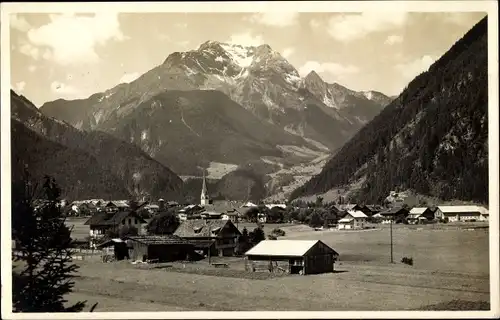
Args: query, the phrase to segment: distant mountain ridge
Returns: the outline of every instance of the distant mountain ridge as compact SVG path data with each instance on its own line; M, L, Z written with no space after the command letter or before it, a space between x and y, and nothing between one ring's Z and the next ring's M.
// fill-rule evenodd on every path
M350 197L355 201L367 203L380 202L388 195L390 190L413 190L418 193L446 200L455 199L488 203L488 78L487 17L485 17L459 40L425 72L416 77L398 97L342 147L339 151L325 166L321 172L291 194L290 199L322 194L328 194L334 197L344 189L350 189Z
M227 44L214 41L207 41L194 50L183 52L175 52L169 55L162 64L147 72L129 84L121 84L102 93L97 93L86 99L67 101L61 99L43 104L40 110L47 115L63 120L78 128L89 130L102 130L113 134L108 123L111 121L115 123L130 114L135 109L162 93L167 91L190 91L195 92L213 90L222 92L259 118L291 134L301 137L294 145L333 150L337 149L369 119L384 107L387 101L379 99L373 100L367 98L364 94L345 89L342 93L343 108L338 109L327 106L317 95L310 93L295 68L277 52L267 45L248 47ZM287 137L281 144L288 144ZM128 141L129 137L118 137Z
M104 92L94 94L88 98L68 101L61 99L46 103L39 109L46 115L64 121L81 130L106 132L117 138L136 145L153 158L182 176L199 176L201 168L208 168L212 162L223 163L242 172L226 177L241 180L243 176L249 178L248 183L254 183L253 176L242 174L249 170L257 174L256 167L267 167L257 180L265 184L272 178L268 170L284 165L297 167L296 173L302 180L301 165L335 152L368 121L385 107L390 99L381 93L371 92L356 92L336 84L326 84L318 77L327 88L329 100L325 102L321 91L314 91L307 80L300 77L296 69L280 54L267 45L248 47L212 41L206 41L193 51L171 53L162 64L148 71L130 83L120 84ZM255 163L254 167L248 166L249 162ZM225 185L235 185L226 180ZM332 106L331 102L337 103L338 107Z
M89 190L99 190L103 195L92 193L95 197L113 196L122 198L131 196L138 197L149 195L155 197L173 197L177 199L182 195L183 182L177 175L142 151L139 147L116 138L106 133L98 131L87 132L79 130L62 121L50 118L42 114L29 100L11 91L11 116L15 129L13 133L13 154L19 161L28 163L35 162L30 168L42 175L47 174L53 174L58 180L62 180L63 190L70 197L79 197L86 195ZM50 156L46 163L44 158L39 157L40 151L29 151L33 148L39 149L41 145L46 146L47 150L59 150ZM50 158L58 156L58 152L66 156L66 161L52 165L48 165ZM86 172L96 170L97 177L90 174L89 181L78 188L82 180L87 182ZM81 163L92 162L87 169ZM24 139L33 142L25 142L19 145ZM72 175L79 178L73 181Z

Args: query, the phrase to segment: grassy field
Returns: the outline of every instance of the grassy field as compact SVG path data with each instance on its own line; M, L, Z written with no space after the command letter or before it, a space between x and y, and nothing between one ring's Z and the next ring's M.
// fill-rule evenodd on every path
M68 296L70 301L88 300L89 306L99 301L96 311L121 311L250 310L278 311L293 310L404 310L455 308L485 308L485 302L489 302L489 275L488 230L467 230L459 226L447 225L440 230L433 226L395 226L393 230L395 264L390 264L390 240L388 226L377 225L377 229L362 231L314 231L306 226L290 225L281 225L289 239L319 239L330 245L341 255L335 273L305 276L291 275L271 278L268 274L251 275L244 271L244 261L240 258L218 258L229 264L229 269L216 269L205 261L187 264L175 263L160 269L147 269L142 265L133 265L126 261L111 263L100 263L98 256L75 262L81 266L74 293ZM408 266L399 262L403 256L413 257L415 266ZM266 225L264 229L267 233L276 225ZM253 229L254 223L246 226L249 231ZM246 225L240 224L240 230Z

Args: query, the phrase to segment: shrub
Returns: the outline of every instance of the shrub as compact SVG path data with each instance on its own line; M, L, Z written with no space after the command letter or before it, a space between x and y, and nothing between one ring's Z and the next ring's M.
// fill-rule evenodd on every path
M276 228L272 230L272 234L277 237L280 236L285 236L285 231L279 228Z
M274 235L270 234L269 236L268 234L268 239L271 240L277 240L277 237Z
M402 263L412 266L413 264L413 258L403 257L401 261Z

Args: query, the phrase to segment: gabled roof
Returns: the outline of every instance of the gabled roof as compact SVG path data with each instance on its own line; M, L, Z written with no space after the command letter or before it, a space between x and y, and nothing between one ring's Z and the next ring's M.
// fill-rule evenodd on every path
M268 205L264 205L269 209L273 209L271 208L277 207L282 209L286 209L286 204L266 204Z
M242 205L242 207L257 207L257 205L251 202L247 202L246 204Z
M123 219L130 216L139 219L140 223L146 223L146 221L142 218L132 211L120 211L112 213L106 212L97 212L90 218L85 222L85 225L116 225L120 223Z
M230 220L226 220L216 219L212 220L198 219L189 220L183 221L174 233L174 235L182 237L212 237L217 236L220 231L228 224L231 224L235 230L238 230Z
M113 205L119 208L127 208L130 206L125 202L127 201L121 200L112 200L114 201L109 201L106 205L106 206L110 206Z
M367 217L363 212L359 211L348 211L348 215L352 216L354 218L365 218Z
M319 240L263 240L254 247L248 251L245 255L277 256L303 257L307 252L319 242L322 242ZM327 245L323 243L325 246L330 249L331 249L333 254L338 255L338 253Z
M338 221L338 223L349 223L355 219L353 218L349 218L345 217L347 218L343 218Z
M125 239L134 241L149 245L163 245L184 244L189 244L189 242L185 240L178 236L172 235L144 235L142 236L131 236L125 237Z
M421 214L425 212L428 208L429 207L415 207L410 210L410 214L414 215L415 214Z
M402 207L396 206L398 207L394 207L382 212L379 213L384 216L396 214L400 212L400 211L404 211L408 212L408 210Z
M382 210L382 207L379 205L366 205L365 207L371 210L372 211L378 211Z
M483 214L488 214L488 210L481 206L470 205L472 206L438 206L438 208L441 212L446 213L460 213L477 212Z

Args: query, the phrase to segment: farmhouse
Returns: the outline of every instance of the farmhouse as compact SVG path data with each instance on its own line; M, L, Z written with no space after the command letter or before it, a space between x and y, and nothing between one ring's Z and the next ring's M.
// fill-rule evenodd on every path
M142 225L147 222L134 211L117 211L115 212L97 212L85 222L85 225L89 225L90 229L89 236L90 234L90 246L95 247L96 243L100 240L110 231L118 233L120 228L125 226L130 227L135 227L140 232L143 230Z
M366 221L367 216L362 212L360 211L348 211L347 215L338 221L338 229L361 229L363 228Z
M194 219L192 220L187 220L182 222L175 232L174 235L178 236L194 244L199 241L203 243L207 243L207 240L215 240L215 245L214 249L216 254L220 256L231 256L234 254L237 243L237 238L242 234L230 220L214 219Z
M260 242L246 253L246 266L247 270L256 271L263 267L271 272L282 271L293 274L313 274L329 272L333 272L335 262L338 257L338 253L334 250L319 240L265 240Z
M397 223L401 223L405 221L410 211L405 208L396 206L388 210L379 213L382 217L382 222L383 224L387 224L392 222Z
M409 224L417 224L415 223L430 221L434 219L435 209L433 209L429 207L416 207L410 210L410 211L407 219Z
M450 222L469 222L485 220L489 214L487 209L481 206L476 206L472 205L470 206L439 206L435 212L435 218L441 220L446 219Z
M229 212L225 213L221 216L221 219L226 220L230 220L234 223L238 222L239 216L239 215L238 211L234 210L233 212Z
M159 262L169 262L179 260L187 260L190 254L194 253L194 246L187 241L177 236L171 235L155 235L153 236L131 236L125 237L125 239L131 249L130 252L130 256L132 260L138 260L142 261L151 260Z

